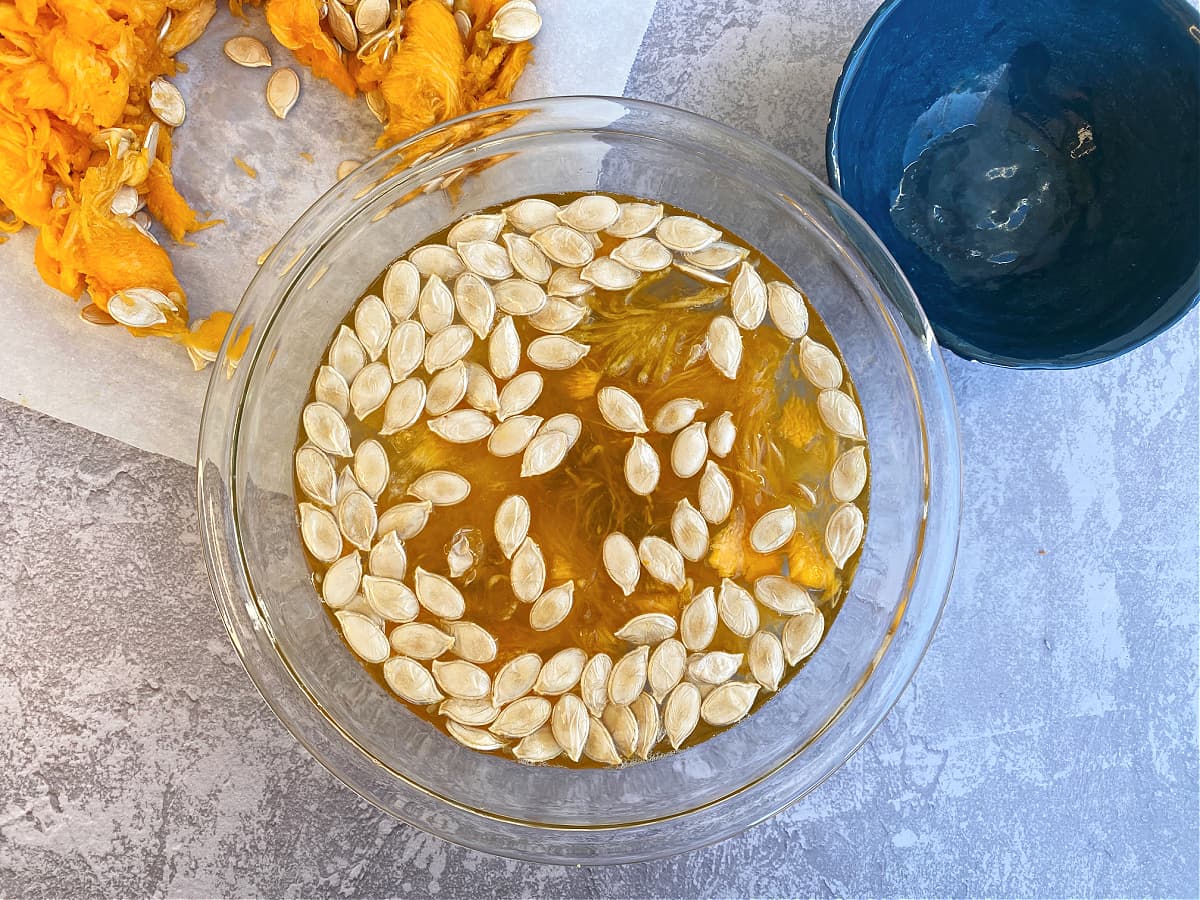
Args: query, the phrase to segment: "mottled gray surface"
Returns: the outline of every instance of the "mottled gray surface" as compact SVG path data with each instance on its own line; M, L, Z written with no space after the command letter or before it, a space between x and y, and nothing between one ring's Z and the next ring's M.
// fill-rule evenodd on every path
M458 849L385 818L337 783L284 732L244 676L213 609L200 560L191 469L10 405L0 405L0 856L0 894L25 896L482 895L643 896L845 895L1198 895L1197 643L1198 639L1198 320L1195 313L1164 338L1109 365L1068 373L1014 373L948 360L963 426L966 503L959 571L942 626L913 684L870 743L807 801L736 839L669 861L604 870L535 867ZM821 171L820 134L840 60L869 11L869 3L809 0L803 4L662 0L630 85L631 94L677 103L748 129Z

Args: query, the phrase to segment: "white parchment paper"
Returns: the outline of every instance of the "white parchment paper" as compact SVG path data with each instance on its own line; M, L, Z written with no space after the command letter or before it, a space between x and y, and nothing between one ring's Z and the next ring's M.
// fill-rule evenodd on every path
M188 103L188 120L177 132L175 171L178 185L199 211L227 220L224 225L193 235L196 247L175 247L165 238L194 316L235 306L253 274L257 259L333 181L340 160L369 158L379 126L360 101L352 103L326 82L316 81L272 40L261 15L252 12L249 27L221 11L201 40L180 55L191 69L176 80ZM123 328L90 326L78 318L78 306L42 283L32 263L34 234L27 230L0 246L0 397L151 451L192 463L208 372L194 373L184 351L168 342L132 338ZM547 0L539 5L544 21L531 64L517 86L516 98L574 94L621 95L652 12L655 0L622 0L589 6L561 0ZM222 56L223 42L238 33L251 33L270 45L276 66L291 65L301 74L302 98L285 121L276 120L266 108L262 93L270 70L238 68ZM258 171L253 180L234 164L235 155Z

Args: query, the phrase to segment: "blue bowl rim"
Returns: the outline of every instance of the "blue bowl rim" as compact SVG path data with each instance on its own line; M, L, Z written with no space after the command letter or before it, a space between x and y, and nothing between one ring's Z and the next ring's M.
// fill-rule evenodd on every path
M1029 360L992 354L975 347L944 328L922 308L940 344L964 359L1013 369L1074 369L1110 361L1147 343L1171 328L1191 312L1200 301L1200 285L1189 300L1148 333L1125 345L1107 352L1058 360ZM887 19L905 0L884 0L860 31L846 58L834 89L826 132L826 165L828 181L833 190L848 203L843 194L837 135L842 109L853 80L861 69L863 53L875 39ZM1172 6L1181 16L1191 19L1192 28L1200 31L1200 11L1187 0L1160 0L1166 5ZM1195 271L1200 272L1200 257Z

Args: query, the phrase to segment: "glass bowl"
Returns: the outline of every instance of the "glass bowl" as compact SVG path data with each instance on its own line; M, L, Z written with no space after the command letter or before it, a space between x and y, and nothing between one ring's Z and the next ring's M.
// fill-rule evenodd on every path
M900 270L858 216L817 179L769 147L712 121L671 108L622 99L574 97L514 104L456 120L388 150L338 183L289 230L248 287L229 334L252 328L249 344L236 368L219 358L205 404L199 448L198 497L206 562L222 617L247 671L284 725L329 771L381 809L428 832L474 849L541 862L594 864L637 861L688 850L733 835L804 797L863 744L904 690L934 632L950 584L959 531L960 461L952 396L932 332ZM385 265L460 216L522 196L596 190L652 198L701 214L759 248L806 291L845 355L864 409L872 467L866 538L860 562L842 609L815 654L780 692L739 725L683 752L620 768L585 770L526 765L465 749L417 717L374 681L349 653L321 606L299 540L291 463L301 410L320 356L352 303Z

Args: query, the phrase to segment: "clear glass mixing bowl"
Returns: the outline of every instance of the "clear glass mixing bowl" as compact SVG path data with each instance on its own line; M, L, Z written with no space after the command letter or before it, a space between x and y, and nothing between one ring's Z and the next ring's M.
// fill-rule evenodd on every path
M252 326L252 337L236 369L219 358L205 405L199 448L199 507L207 565L224 622L250 676L281 721L312 754L352 789L392 815L448 840L497 854L554 863L618 863L677 853L733 835L804 797L860 747L903 692L934 632L951 579L959 531L960 461L953 400L930 327L897 266L859 217L812 175L760 142L706 119L674 109L622 99L578 97L517 103L457 120L384 152L335 186L290 229L252 281L236 314L231 334ZM742 723L691 749L625 768L582 771L517 763L463 748L412 714L374 681L348 651L320 606L300 544L290 459L311 378L337 324L376 274L417 242L466 214L526 195L594 190L653 198L699 213L761 249L808 294L843 352L864 407L872 468L865 548L843 607L814 656L780 693Z

